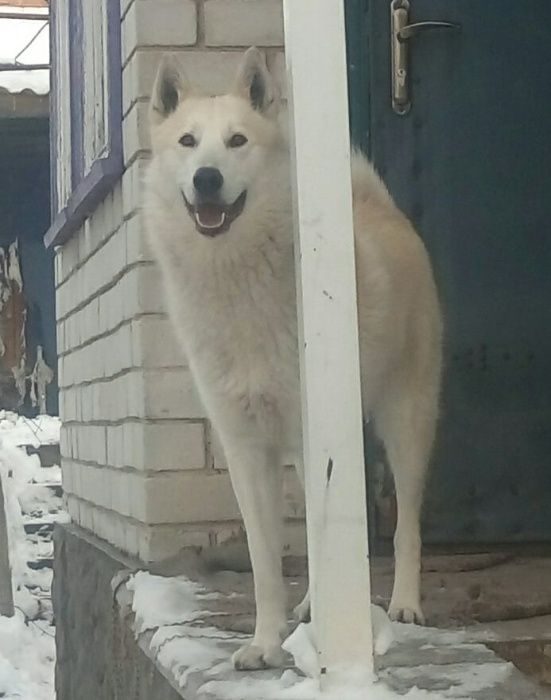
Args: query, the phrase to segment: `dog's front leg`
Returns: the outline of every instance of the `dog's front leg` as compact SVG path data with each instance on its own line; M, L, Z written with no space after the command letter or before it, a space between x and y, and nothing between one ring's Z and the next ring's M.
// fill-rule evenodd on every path
M275 450L261 443L243 438L236 439L225 440L225 446L232 482L245 524L253 570L257 614L255 632L252 642L239 649L234 656L234 664L237 669L255 669L281 666L284 659L281 643L287 633L286 610L286 598L282 572L282 470Z

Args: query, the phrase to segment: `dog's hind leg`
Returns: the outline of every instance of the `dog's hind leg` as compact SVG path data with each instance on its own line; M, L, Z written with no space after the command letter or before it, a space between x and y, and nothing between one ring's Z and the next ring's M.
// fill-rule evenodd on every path
M251 670L282 665L284 658L281 644L287 632L286 609L286 596L282 572L283 515L282 510L282 471L276 451L260 441L244 437L227 439L222 436L233 485L245 524L253 570L257 617L254 637L251 643L244 646L235 653L233 661L236 669Z
M421 546L420 520L424 485L428 461L433 440L436 417L436 396L429 383L416 392L402 386L386 392L382 404L375 412L375 420L377 431L384 443L395 482L397 501L397 525L394 539L395 555L395 574L393 591L388 613L392 619L407 622L424 623L420 594Z
M310 593L308 588L302 602L295 606L293 611L296 621L301 622L309 622L311 618ZM299 481L302 487L303 493L305 492L305 469L303 461L301 457L295 457L294 460L295 467Z

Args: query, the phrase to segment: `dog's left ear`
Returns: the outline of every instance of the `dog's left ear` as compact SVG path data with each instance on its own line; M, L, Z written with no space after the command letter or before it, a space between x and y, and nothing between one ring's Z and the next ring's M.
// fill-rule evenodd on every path
M232 93L245 97L251 104L254 109L268 116L275 116L279 108L279 92L276 83L267 66L264 54L255 47L251 47L245 53L237 74Z

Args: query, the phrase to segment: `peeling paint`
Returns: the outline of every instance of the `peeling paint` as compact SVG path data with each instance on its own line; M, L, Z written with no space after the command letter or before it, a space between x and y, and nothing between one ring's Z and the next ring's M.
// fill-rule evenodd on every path
M14 240L9 246L0 247L0 392L2 396L2 407L15 410L23 403L26 392L26 340L25 336L26 316L26 304L23 293L23 281L21 272L18 240Z

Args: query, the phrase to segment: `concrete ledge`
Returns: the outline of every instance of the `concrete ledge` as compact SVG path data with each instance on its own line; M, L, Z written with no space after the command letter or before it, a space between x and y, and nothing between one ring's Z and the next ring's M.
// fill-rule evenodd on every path
M162 623L152 622L139 626L143 616L138 597L133 598L136 586L133 574L145 568L140 561L126 556L72 524L56 527L53 599L57 628L57 652L56 687L58 700L127 700L219 700L242 700L241 689L254 687L256 700L276 697L277 690L305 682L290 662L286 672L270 671L247 674L233 672L229 656L253 630L254 608L251 574L232 571L213 571L204 559L187 550L179 557L152 566L154 575L164 576L161 594L152 600L148 588L144 611L156 614L167 600L173 619L161 610ZM486 646L490 642L504 638L504 632L483 627L444 630L394 624L395 645L376 661L380 684L402 697L415 687L425 691L427 700L451 698L462 700L551 700L551 691L530 680ZM290 606L298 601L304 592L305 579L301 562L287 561ZM197 643L206 661L197 668ZM178 581L183 581L184 599L179 594ZM302 685L300 697L311 698Z
M126 557L74 525L57 525L54 534L55 558L54 568L53 601L56 623L56 646L57 650L56 683L57 700L127 700L181 700L181 696L176 692L140 649L129 626L121 623L114 609L111 581L119 572L139 568L139 561Z
M140 646L185 700L242 700L246 688L246 696L261 700L277 697L278 688L285 697L294 697L289 685L297 684L297 696L309 700L317 700L317 693L308 694L308 683L292 666L291 659L285 671L268 671L245 674L232 671L229 657L252 631L254 605L251 575L225 571L206 573L199 560L181 558L179 571L176 567L171 574L187 574L179 579L164 579L183 582L184 592L191 581L192 588L198 582L197 607L186 620L186 603L181 610L174 608L174 622L168 622L163 611L161 625L137 634ZM396 694L397 699L415 688L426 692L426 700L452 698L466 700L543 700L551 698L551 692L533 682L464 629L444 630L394 624L395 643L385 655L375 659L380 684ZM122 585L118 596L120 611L126 610L125 619L134 626L133 608L139 619L142 615L139 598L133 604L132 591ZM295 575L288 578L291 603L300 599L304 589L304 577ZM209 662L198 669L197 647ZM163 573L163 566L158 566L156 573ZM172 597L178 598L175 589Z

